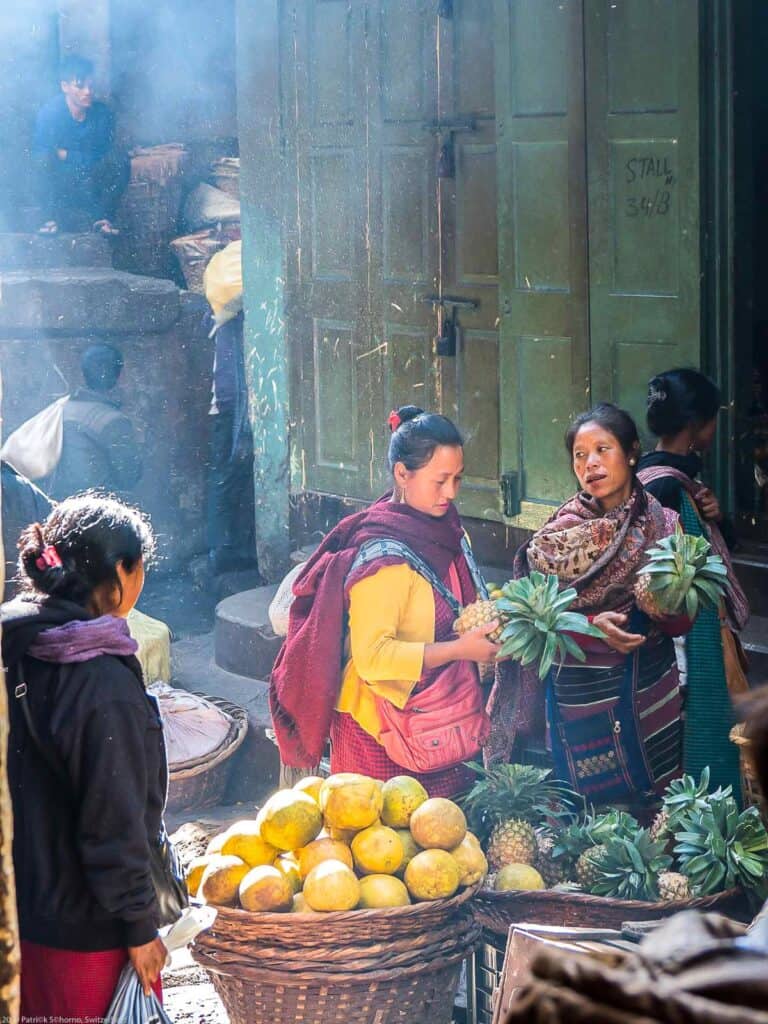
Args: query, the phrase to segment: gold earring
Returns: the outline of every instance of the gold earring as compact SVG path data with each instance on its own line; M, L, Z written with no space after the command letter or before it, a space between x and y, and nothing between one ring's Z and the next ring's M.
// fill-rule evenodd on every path
M632 458L630 458L629 461L629 465L631 466L635 466L636 462L636 459Z
M403 487L400 493L400 500L399 498L400 503L406 503L406 491Z

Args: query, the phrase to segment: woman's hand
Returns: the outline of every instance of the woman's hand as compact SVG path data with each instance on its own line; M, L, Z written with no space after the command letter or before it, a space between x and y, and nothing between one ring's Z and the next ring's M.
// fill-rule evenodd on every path
M617 612L607 611L595 615L591 620L593 625L600 629L605 635L605 643L612 649L623 654L628 654L632 652L644 643L646 638L641 634L630 634L620 627L627 623L628 615Z
M128 947L128 952L130 960L137 973L145 995L150 995L152 985L158 980L167 958L167 950L159 936L149 942L140 946Z
M702 487L697 493L695 497L699 509L704 519L708 521L719 522L723 519L718 499L712 490L706 487Z
M459 652L456 656L456 660L467 660L481 663L494 662L499 651L499 645L487 639L489 634L499 627L498 619L462 634L455 643Z

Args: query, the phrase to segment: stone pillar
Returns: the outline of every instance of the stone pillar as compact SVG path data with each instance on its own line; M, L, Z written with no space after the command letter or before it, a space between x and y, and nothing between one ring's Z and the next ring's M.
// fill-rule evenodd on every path
M0 688L0 1020L16 1024L19 1012L19 954L16 903L12 857L13 822L7 776L8 713L6 688L3 684ZM5 558L0 534L0 594L4 586ZM2 381L0 377L0 395L2 391Z
M289 526L289 393L284 331L284 277L283 194L284 162L281 137L279 63L279 0L261 0L257 17L251 0L237 0L238 82L238 122L241 165L240 180L242 216L246 370L250 397L255 456L255 531L260 570L267 580L277 581L288 567L290 549Z

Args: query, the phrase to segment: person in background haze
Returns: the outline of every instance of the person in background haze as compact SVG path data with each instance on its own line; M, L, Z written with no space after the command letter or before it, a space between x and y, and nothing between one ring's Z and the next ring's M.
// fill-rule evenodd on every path
M63 407L63 440L60 460L50 478L48 493L57 500L90 488L99 488L119 494L132 488L141 477L142 465L131 420L121 410L121 402L114 392L123 368L123 356L112 346L102 342L88 347L83 354L81 364L85 387L75 391Z
M16 587L13 578L16 572L17 556L17 543L22 530L32 522L45 520L54 505L47 496L29 480L17 471L10 463L3 461L0 465L2 498L2 538L5 562L5 575L3 600L8 601L15 595Z
M113 115L106 105L94 99L92 63L82 57L73 55L65 58L60 67L60 93L41 108L36 118L33 145L39 203L44 220L40 233L55 234L59 229L67 231L81 230L84 223L106 236L119 234L113 223L119 200L130 179L130 164L128 155L115 147Z

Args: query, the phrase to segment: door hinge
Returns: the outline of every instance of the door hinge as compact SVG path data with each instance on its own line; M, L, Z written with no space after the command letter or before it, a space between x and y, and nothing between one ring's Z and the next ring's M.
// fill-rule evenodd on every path
M501 475L500 482L504 516L508 518L514 517L520 514L521 508L521 500L520 473L517 471L509 471Z

